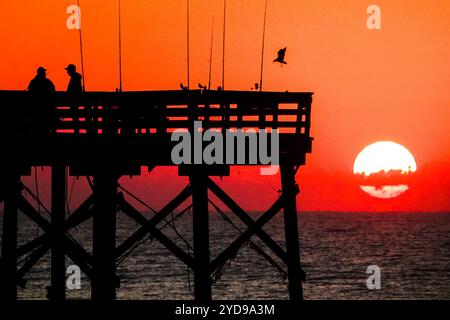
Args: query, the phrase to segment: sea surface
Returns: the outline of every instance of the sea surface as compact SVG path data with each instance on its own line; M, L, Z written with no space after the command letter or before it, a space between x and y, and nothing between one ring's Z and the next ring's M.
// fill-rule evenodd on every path
M304 285L304 297L310 299L450 299L450 213L300 213L301 254L302 266L307 274L307 281ZM175 257L156 240L148 238L119 263L117 272L122 282L117 292L118 299L193 299L193 274ZM285 268L255 236L251 243L247 243L234 258L224 265L213 287L213 299L288 299L287 283L280 267ZM211 256L215 257L246 228L233 214L226 214L234 225L217 213L212 211L210 221ZM34 268L26 275L27 285L18 292L20 299L45 299L46 289L50 282L49 254L46 254ZM192 254L188 246L192 244L191 212L186 212L172 224L164 227L163 231L184 250ZM34 224L20 214L19 219L19 245L43 233ZM70 233L87 251L91 253L92 221L87 222ZM135 222L120 214L118 218L118 229L117 244L119 244L139 227ZM279 215L264 228L284 248L283 217ZM367 267L374 264L381 268L381 288L369 290L367 286ZM67 290L68 299L90 299L90 284L88 278L82 273L81 290ZM269 254L270 258L260 252L256 247ZM73 264L68 258L67 265ZM260 214L253 213L255 219Z

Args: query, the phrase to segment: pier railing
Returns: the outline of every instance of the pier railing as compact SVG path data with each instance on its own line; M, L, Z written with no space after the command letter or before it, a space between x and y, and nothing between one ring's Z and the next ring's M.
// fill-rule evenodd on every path
M279 130L281 147L286 152L294 152L290 155L295 158L295 149L299 150L298 155L302 156L306 152L310 152L311 145L310 130L312 93L269 92L215 91L183 91L114 92L87 92L75 97L59 91L54 96L43 99L32 95L25 91L0 91L0 131L2 144L12 142L23 147L24 152L39 146L45 150L57 146L61 152L66 149L66 154L71 154L75 151L90 150L92 154L97 152L122 151L132 158L137 148L145 146L158 146L158 150L163 159L171 147L170 133L178 129L192 130L194 121L202 121L202 126L205 130L212 128L222 132L228 129ZM96 147L109 145L112 150L106 150ZM147 157L140 154L140 158Z

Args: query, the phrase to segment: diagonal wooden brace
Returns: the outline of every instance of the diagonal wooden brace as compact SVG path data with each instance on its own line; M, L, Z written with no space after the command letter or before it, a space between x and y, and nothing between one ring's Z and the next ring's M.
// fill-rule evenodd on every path
M168 215L184 202L192 193L190 184L184 190L171 201L162 209L154 216L150 219L136 231L127 239L120 245L116 249L116 257L119 257L132 247L139 241L145 237L149 233L151 228L156 228L156 225L164 219Z
M91 195L66 219L65 226L65 230L67 231L81 224L87 220L92 217L93 213L92 205L93 201L93 196ZM42 245L46 241L48 241L49 236L46 232L45 234L39 236L25 244L17 248L17 257L20 257L37 248ZM32 212L30 209L28 211Z
M65 234L65 244L68 257L78 264L83 271L89 276L91 273L89 265L92 265L92 258L90 254L84 249ZM30 205L23 196L19 196L17 200L18 204L18 208L28 217L39 225L45 232L49 232L50 228L50 223L44 218L37 213L33 206ZM41 236L40 240L36 241L35 245L40 242L48 242L50 238L49 238L48 234Z
M235 214L248 226L246 227L251 227L255 225L255 222L240 206L213 181L214 180L209 179L208 184L209 189ZM256 235L277 255L285 264L287 261L287 254L262 228L256 228Z
M170 251L178 258L189 267L192 268L193 266L193 260L191 256L186 253L181 249L174 243L163 233L154 225L149 221L146 223L146 227L149 233L159 241ZM123 198L118 198L118 204L120 208L123 212L132 216L140 215L139 211L137 210Z
M236 254L239 250L251 237L257 233L258 229L260 229L268 222L281 210L283 206L284 197L282 194L268 210L251 226L244 232L231 244L211 262L210 273L212 273L221 266L228 260Z

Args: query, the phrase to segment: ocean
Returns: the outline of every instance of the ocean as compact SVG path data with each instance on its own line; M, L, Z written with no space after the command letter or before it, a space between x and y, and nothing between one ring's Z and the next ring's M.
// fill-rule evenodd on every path
M450 299L450 213L299 213L302 266L307 274L307 280L304 284L304 297L311 300L334 299ZM193 298L193 273L156 240L149 238L128 255L118 266L117 273L121 280L121 284L117 291L117 299L157 300ZM251 243L247 243L234 258L224 265L212 288L213 299L250 299L281 300L288 299L287 284L283 271L279 267L286 268L255 236ZM232 219L234 226L217 213L211 211L210 226L211 257L215 257L246 228L232 213L226 216ZM49 253L48 252L26 276L27 284L24 288L19 288L18 295L20 299L45 299L46 288L50 283ZM162 230L189 254L188 244L192 244L192 229L190 211L175 221L175 229L167 226ZM20 214L19 219L19 245L43 233L31 222ZM91 253L92 221L87 222L70 233L87 251ZM117 245L119 244L139 226L121 213L118 217ZM281 213L264 228L284 248L283 219ZM67 290L67 299L90 299L90 282L83 273L81 279L81 289ZM380 268L380 289L367 289L367 267L374 264ZM260 253L255 247L263 249L271 258ZM71 261L67 257L67 265L72 265ZM254 213L254 219L260 214ZM183 235L183 241L177 234Z

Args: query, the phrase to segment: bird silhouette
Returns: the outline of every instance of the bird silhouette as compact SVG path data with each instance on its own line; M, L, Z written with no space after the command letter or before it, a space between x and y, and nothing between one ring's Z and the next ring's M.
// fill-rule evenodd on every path
M277 62L281 64L282 65L288 63L283 59L285 59L285 55L286 53L287 47L280 49L277 54L277 58L275 59L274 59L273 63Z

